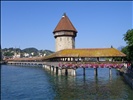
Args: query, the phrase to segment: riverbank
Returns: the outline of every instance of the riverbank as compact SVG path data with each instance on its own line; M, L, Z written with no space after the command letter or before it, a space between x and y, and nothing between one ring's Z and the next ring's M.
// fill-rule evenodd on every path
M120 71L119 69L120 75L122 75L123 76L126 83L133 89L133 70L129 69L128 69L124 67L124 69L123 67Z
M133 90L133 71L129 71L128 73L124 73L123 76L125 80Z

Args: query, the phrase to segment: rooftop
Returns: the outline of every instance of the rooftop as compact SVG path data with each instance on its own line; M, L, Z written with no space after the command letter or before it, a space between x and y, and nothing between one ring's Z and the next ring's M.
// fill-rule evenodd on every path
M95 57L125 57L126 55L118 50L114 48L88 48L84 49L65 49L54 53L44 58L45 59L55 58L60 57L86 57L90 58Z
M45 60L53 58L68 57L76 57L74 58L79 57L83 57L94 58L99 57L103 58L101 57L105 58L103 57L107 58L110 57L108 58L115 57L126 57L126 55L118 50L114 48L86 48L84 49L65 49L54 53L48 56L42 57L25 58L20 58L8 59L9 61L12 60L22 61L35 60Z
M53 32L53 33L61 31L72 31L76 33L77 33L77 30L76 29L71 22L65 13L64 14L59 22Z

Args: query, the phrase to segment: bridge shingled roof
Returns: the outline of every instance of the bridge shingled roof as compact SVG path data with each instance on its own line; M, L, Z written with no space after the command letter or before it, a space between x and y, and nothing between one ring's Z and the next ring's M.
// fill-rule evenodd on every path
M88 48L84 49L65 49L54 53L48 56L42 57L25 58L20 58L8 59L8 61L35 61L35 60L39 61L46 60L54 58L67 57L86 57L90 58L95 57L126 57L126 55L118 50L114 48Z
M46 59L54 58L63 57L90 57L88 58L97 57L126 57L126 55L118 50L114 48L88 48L84 49L65 49L54 53L48 56L44 57L44 61Z
M72 31L76 33L77 33L77 30L76 29L71 22L65 13L64 14L59 22L53 32L53 33L61 31Z

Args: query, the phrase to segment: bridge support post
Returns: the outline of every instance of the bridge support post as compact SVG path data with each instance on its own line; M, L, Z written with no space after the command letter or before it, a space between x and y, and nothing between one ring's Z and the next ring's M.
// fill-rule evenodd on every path
M71 73L72 76L76 76L76 69L70 69L72 70Z
M45 65L45 69L47 70L47 65Z
M46 65L43 65L44 70L46 67Z
M51 70L51 66L49 66L50 68L50 72Z
M54 66L52 66L52 70L54 73Z
M56 74L58 74L58 67L55 67L54 72Z
M65 68L67 69L62 69L58 68L58 75L65 75L76 76L76 69L69 69Z
M46 69L46 65L44 65L45 70Z
M110 67L109 69L109 75L111 76L112 75L112 71Z
M62 69L62 72L61 70L62 75L68 75L68 69Z
M54 66L50 65L50 71L53 71L53 67Z
M49 70L49 66L47 65L45 65L46 69Z
M85 68L83 68L83 74L85 77Z
M62 69L58 67L58 75L62 75L61 74Z
M49 64L48 68L49 72L51 70L51 66Z
M56 68L57 67L53 66L53 72L56 73Z
M47 70L47 65L45 65L45 69Z
M97 68L94 68L94 75L97 76L99 74L97 72Z
M68 69L66 67L65 71L65 75L68 75Z
M65 71L67 70L63 69L62 70L62 75L65 75Z

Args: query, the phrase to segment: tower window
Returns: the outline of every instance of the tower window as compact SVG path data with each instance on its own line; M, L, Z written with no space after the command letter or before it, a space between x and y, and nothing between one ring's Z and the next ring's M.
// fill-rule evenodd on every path
M62 38L60 38L60 41L62 41Z

